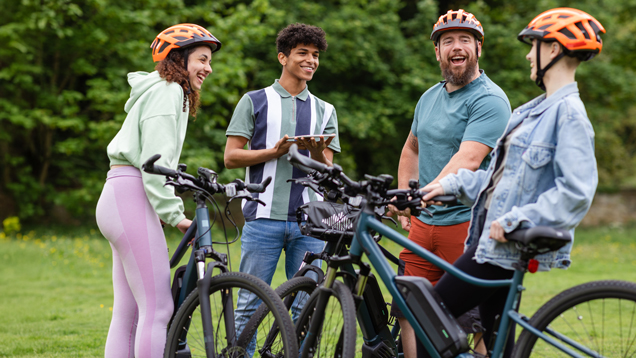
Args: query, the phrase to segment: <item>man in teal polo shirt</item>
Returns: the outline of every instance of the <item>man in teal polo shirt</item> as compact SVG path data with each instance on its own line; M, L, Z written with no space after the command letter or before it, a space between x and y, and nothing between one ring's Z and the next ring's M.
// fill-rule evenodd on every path
M325 33L321 28L304 24L291 24L281 31L277 38L278 59L282 67L282 76L269 87L245 94L237 105L226 133L227 139L224 160L227 168L246 167L246 183L259 183L270 175L273 180L264 193L252 195L265 202L265 207L253 201L244 203L243 212L246 221L242 235L240 271L255 275L270 285L281 253L285 249L285 267L288 280L298 271L306 251L321 252L325 242L301 234L296 219L296 209L305 203L321 199L314 192L299 184L288 182L289 179L302 177L306 175L288 162L285 155L292 144L297 143L301 153L331 166L334 153L340 151L336 112L333 106L310 93L306 82L311 80L319 64L319 53L327 48ZM237 328L239 332L258 305L256 297L248 297L240 290L236 313ZM320 137L316 139L302 136L335 134L330 138ZM297 140L289 141L293 136Z
M435 45L435 53L445 80L433 86L422 95L416 107L411 131L401 153L398 172L398 188L408 188L409 179L418 179L421 187L429 183L433 183L450 173L456 173L461 168L473 170L487 167L490 152L505 129L511 113L510 104L504 92L479 69L478 59L481 55L484 33L480 22L471 14L461 10L449 11L440 17L433 30L431 37ZM424 214L417 217L411 217L408 212L398 212L403 229L409 231L409 238L452 264L463 252L470 219L470 208L462 205L453 207L430 207L433 217ZM400 259L405 262L404 275L425 277L434 285L442 277L443 271L405 248L400 254ZM397 310L392 310L398 317L402 330L402 337L406 358L415 358L415 339L412 328ZM458 319L467 333L476 333L478 338L481 332L477 312L473 311ZM475 345L479 353L486 354L484 346Z

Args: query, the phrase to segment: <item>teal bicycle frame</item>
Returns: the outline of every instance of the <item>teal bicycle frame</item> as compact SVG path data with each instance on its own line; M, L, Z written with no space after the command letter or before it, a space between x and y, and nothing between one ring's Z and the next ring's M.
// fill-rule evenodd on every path
M416 335L432 358L441 358L423 329L407 306L405 300L399 292L395 280L396 274L369 233L369 230L373 230L388 239L411 251L452 275L466 282L483 287L509 287L509 291L501 320L498 331L506 334L497 334L491 357L502 357L509 329L511 323L516 323L572 357L582 357L574 351L556 341L530 325L526 317L516 312L521 292L525 289L522 285L525 272L516 269L511 280L485 280L473 277L461 271L432 253L416 244L396 231L376 219L371 207L367 206L360 215L355 237L353 238L349 252L352 258L360 258L364 252L393 297L394 301L412 326ZM563 340L587 355L593 356L598 354L579 344L550 330L546 329L548 333ZM471 356L467 354L460 354L458 358Z

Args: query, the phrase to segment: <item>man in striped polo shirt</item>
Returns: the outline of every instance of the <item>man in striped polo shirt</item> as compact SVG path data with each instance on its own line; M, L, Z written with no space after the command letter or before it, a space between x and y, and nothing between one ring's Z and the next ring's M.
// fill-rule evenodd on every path
M271 175L272 182L264 193L253 195L266 203L265 207L252 201L243 203L243 213L246 221L242 237L240 271L255 275L270 284L282 250L286 251L285 264L287 279L291 278L299 268L306 251L321 252L325 242L301 234L296 219L296 209L304 203L322 199L312 191L298 184L287 182L288 179L303 177L305 174L290 165L285 156L292 144L297 143L301 153L331 166L334 152L340 152L336 111L332 105L312 95L308 90L307 81L311 80L319 64L319 53L327 48L325 33L321 28L304 24L293 24L280 31L277 38L278 59L282 67L282 76L269 87L245 94L238 103L226 132L227 140L224 158L226 168L246 167L246 182L257 183ZM252 299L241 296L237 310L237 328L242 326L244 316L247 320L254 309ZM335 134L335 137L303 138L298 136ZM295 137L296 141L288 141Z

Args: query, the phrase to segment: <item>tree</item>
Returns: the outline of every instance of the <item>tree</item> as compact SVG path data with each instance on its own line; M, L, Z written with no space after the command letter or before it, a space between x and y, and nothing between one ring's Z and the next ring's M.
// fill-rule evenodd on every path
M270 85L281 74L274 43L278 31L291 22L305 22L325 28L329 49L320 57L321 66L309 86L311 92L336 106L343 152L334 159L356 178L364 174L396 173L399 155L410 128L415 104L424 91L442 79L429 36L437 17L451 6L475 13L484 26L486 37L480 66L506 92L514 109L542 92L528 79L529 71L525 55L529 49L516 40L516 35L539 12L564 4L549 0L535 2L411 0L323 0L302 3L279 0L146 0L133 2L120 0L23 0L0 2L0 73L0 200L23 219L46 216L55 204L78 216L91 216L109 166L105 148L125 118L123 107L130 90L125 78L128 71L153 71L149 46L156 34L175 23L191 22L203 25L223 42L223 48L213 58L214 73L204 83L199 114L190 124L181 160L192 167L203 166L219 171L223 181L244 176L243 170L223 170L224 132L238 100L245 92ZM636 107L632 83L636 80L633 65L636 55L636 21L629 16L636 8L635 0L618 0L610 3L585 0L565 3L593 14L606 27L603 54L581 66L578 74L579 88L596 132L596 147L602 190L613 190L633 184L636 144Z

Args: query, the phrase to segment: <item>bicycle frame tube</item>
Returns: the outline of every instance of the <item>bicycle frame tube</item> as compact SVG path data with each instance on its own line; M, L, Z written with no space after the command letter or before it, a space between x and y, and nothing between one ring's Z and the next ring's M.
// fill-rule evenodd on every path
M195 200L197 204L196 212L193 225L196 223L196 229L195 238L199 238L193 244L192 253L187 266L186 271L183 277L183 285L178 300L179 300L178 307L184 302L186 297L196 287L196 283L202 276L196 261L194 252L203 246L211 246L212 242L210 230L209 213L203 196L195 193ZM182 249L187 249L187 246Z
M212 242L209 215L208 209L205 203L205 198L199 198L200 194L195 194L197 205L195 217L197 222L197 237L198 239L194 246L197 248L205 246L211 246Z
M566 346L561 344L541 331L530 325L528 321L521 316L518 312L512 311L508 311L507 316L525 329L572 357L578 358L583 357ZM565 336L562 335L548 328L545 329L547 333L561 340L591 357L601 357L600 353L594 351Z
M510 298L519 294L517 289L521 284L524 273L516 272L512 280L484 280L473 277L461 271L432 253L416 244L376 219L373 213L369 213L365 208L361 214L356 231L356 236L351 243L350 255L361 257L364 250L373 266L407 319L411 324L417 336L432 357L439 358L440 356L407 306L405 300L399 292L395 280L396 275L369 233L370 229L379 233L390 240L395 242L465 282L484 287L510 287L511 291L504 312L511 310L516 300ZM493 356L497 357L502 354L507 334L499 334L496 341ZM509 325L509 317L504 315L501 322L499 332L507 332Z

